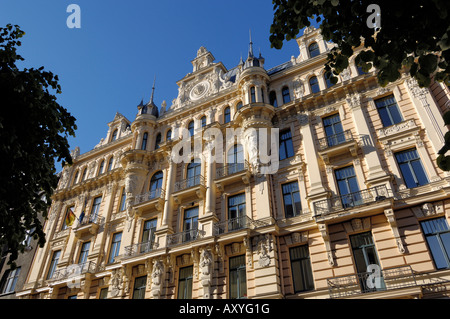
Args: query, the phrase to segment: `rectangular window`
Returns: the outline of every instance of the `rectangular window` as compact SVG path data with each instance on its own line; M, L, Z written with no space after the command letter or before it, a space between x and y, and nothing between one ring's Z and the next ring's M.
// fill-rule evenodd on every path
M403 178L407 187L412 188L428 184L429 183L428 178L422 165L420 158L416 149L415 148L395 153L395 156L401 172Z
M125 188L123 188L120 202L120 210L119 210L120 212L125 211L126 207L126 192Z
M385 127L393 125L399 123L403 121L403 119L396 101L394 95L391 95L375 100L375 103L383 125Z
M193 268L194 267L190 266L188 267L180 268L179 271L179 279L178 290L178 294L177 298L180 299L192 299L192 290L193 272Z
M90 222L96 222L97 220L98 214L99 212L102 199L102 196L101 196L94 198L94 199L91 211L90 218Z
M199 213L198 207L192 207L194 208L186 209L184 212L183 230L184 232L183 242L191 241L196 239L197 232L196 231L198 228L198 211Z
M140 252L143 253L151 251L153 247L153 245L155 238L155 233L157 225L157 219L153 219L145 222L141 240L141 245Z
M89 253L90 246L90 242L86 242L82 244L80 253L78 261L78 264L82 264L86 262L87 261L87 257Z
M99 295L99 299L107 299L108 293L108 288L102 288L100 291Z
M282 190L284 207L285 217L288 218L300 215L301 211L301 202L298 184L298 182L291 182L282 185Z
M61 252L60 250L53 252L52 258L47 276L47 279L51 279L52 278L56 268L57 264L58 264Z
M4 278L1 284L0 290L0 294L5 294L14 292L20 273L22 267L18 267L13 270L9 269L5 271L4 276Z
M342 124L340 118L340 114L337 114L323 118L323 124L327 140L327 143L328 147L331 147L345 142L346 141Z
M424 221L420 223L427 242L429 248L431 252L435 265L437 269L446 269L450 268L450 229L447 221L445 217L438 218Z
M292 275L295 293L314 289L314 285L312 272L310 259L309 255L308 246L305 245L292 248L289 249L290 256Z
M133 295L132 299L145 299L145 292L147 280L147 276L143 276L135 279L134 287L133 291Z
M279 151L279 156L280 160L283 160L290 157L294 156L294 151L292 139L292 135L290 129L288 129L280 132Z
M229 259L229 291L230 289L229 296L230 299L239 299L246 298L247 296L246 270L245 254L240 256L236 256Z
M362 198L360 192L353 165L348 167L340 168L335 170L335 175L339 191L341 198L342 205L344 208L351 207L358 205L362 202Z
M245 192L240 194L228 197L228 231L230 231L245 228L246 219L245 221L246 214L246 209Z
M350 241L351 245L356 268L359 275L359 280L361 287L362 292L369 292L379 290L383 290L385 286L383 280L377 286L373 287L368 286L368 277L373 273L370 271L368 271L368 265L376 265L380 268L380 265L375 246L371 232L362 233L350 236Z
M109 265L115 261L115 256L116 258L119 254L120 247L122 234L121 232L114 234L112 240L110 254L108 260Z

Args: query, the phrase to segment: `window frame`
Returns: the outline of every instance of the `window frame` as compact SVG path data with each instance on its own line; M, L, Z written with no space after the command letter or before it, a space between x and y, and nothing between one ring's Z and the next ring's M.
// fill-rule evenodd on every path
M57 251L53 251L47 274L46 278L47 280L52 278L56 270L61 254L61 250L55 250Z
M288 182L281 184L281 190L283 203L284 217L286 218L290 218L295 217L301 215L302 211L301 198L300 193L300 189L298 181L288 181ZM288 216L288 212L286 203L285 198L286 196L290 196L292 211L292 216ZM290 185L296 185L296 189L293 190L291 186L290 188L290 192L285 192L284 188ZM296 208L296 204L294 195L292 195L296 193L298 194L298 199L299 209Z
M295 156L295 152L293 142L292 132L290 128L280 130L279 135L279 159L280 161ZM289 131L289 137L283 139L283 135L287 134ZM282 146L284 147L283 149L284 151L282 155ZM290 150L292 150L292 155L290 155Z
M317 42L312 42L312 43L308 45L308 48L309 58L313 58L320 55L321 54L319 46Z
M282 94L283 104L286 104L291 102L290 91L288 86L284 86L282 89Z
M241 299L247 299L248 293L247 277L246 268L245 255L234 256L230 257L228 262L229 266L229 295L229 299ZM232 282L232 273L236 273L236 281L235 285L236 289L236 292L233 291ZM231 266L232 262L238 259L243 259L239 266ZM246 283L242 290L241 283ZM245 291L242 296L240 294ZM242 275L245 278L241 278ZM234 294L236 297L234 298Z
M115 262L115 259L119 254L121 244L122 236L122 231L114 233L111 237L111 239L110 250L108 256L108 264L111 264ZM116 240L116 236L120 236L119 240Z
M421 227L422 232L425 238L426 243L431 256L435 267L437 270L450 269L450 230L449 222L445 216L440 216L440 217L423 220L419 222ZM439 221L442 220L447 229L443 229L438 231L428 232L428 230L432 228L428 225L434 221ZM436 252L440 252L443 258L447 265L446 267L439 267L436 260ZM439 246L440 251L434 252L436 251L432 248L436 245L434 243L433 247L428 239L435 236L437 243L438 248ZM445 235L444 234L449 236L448 241L449 241L446 245L443 240L441 235ZM434 224L433 227L438 228Z
M179 268L178 276L177 299L192 299L193 281L193 266L187 266L185 267ZM185 271L190 269L191 271L188 273L191 274L186 277L181 277L182 272L183 270ZM184 286L183 284L184 289L182 291L181 286L181 285L184 281ZM179 295L183 292L183 296Z
M313 75L315 76L311 76L308 81L310 88L312 94L319 93L321 91L320 88L319 82L317 76ZM314 80L315 83L311 82Z
M421 159L419 155L416 147L415 147L404 150L393 153L402 178L406 187L410 189L413 188L428 185L430 182L429 178ZM399 162L398 157L402 154L415 151L416 158L408 160L404 162ZM426 180L425 183L420 182L417 174L420 173L415 171L415 168L422 170L422 180L423 176ZM409 172L412 175L405 179L405 172ZM409 183L411 177L416 185L414 186ZM406 164L409 170L407 171L402 168L406 166L403 165ZM421 165L417 166L417 165L414 166L410 163L418 163Z
M375 99L374 102L383 127L387 127L403 122L404 118L399 106L393 94L389 95ZM392 100L390 103L386 101ZM396 116L399 119L395 119Z
M300 246L289 247L289 262L291 270L292 281L293 289L294 293L297 293L314 290L315 288L314 283L314 279L311 264L311 260L308 245L298 245ZM296 281L297 276L300 276L302 280L302 286L300 290L296 285L297 279ZM294 251L300 251L299 256L302 252L305 257L293 257ZM294 267L298 263L300 267ZM297 270L301 271L298 274Z

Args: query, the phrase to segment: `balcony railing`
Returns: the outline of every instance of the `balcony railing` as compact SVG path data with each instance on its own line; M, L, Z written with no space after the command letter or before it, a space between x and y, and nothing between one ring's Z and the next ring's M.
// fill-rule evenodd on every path
M182 191L190 188L193 187L201 185L205 186L205 181L203 176L199 175L197 175L192 177L191 177L175 183L174 188L174 192Z
M329 136L319 139L318 143L319 145L318 149L319 151L323 151L331 147L339 145L353 140L353 137L350 129L345 131L334 135Z
M142 194L136 196L135 199L135 205L146 202L151 201L155 199L164 199L165 195L165 191L163 189L159 188L158 189Z
M375 187L344 195L334 196L328 199L315 202L314 205L314 217L322 217L339 210L347 209L363 205L372 203L386 199L392 197L392 192L384 185Z
M145 254L152 251L158 247L158 244L153 241L148 241L150 242L145 242L139 243L125 247L124 259L125 258L129 258L144 254Z
M88 216L84 216L79 222L77 226L77 228L79 228L83 226L91 224L95 224L99 225L103 223L105 219L106 218L101 216L95 215L90 215Z
M217 169L216 172L216 178L221 178L238 173L244 171L248 169L249 165L247 161L243 162L245 163L232 163L225 165L222 167Z
M207 232L197 229L191 229L193 230L188 230L178 233L170 235L168 235L167 240L167 245L169 246L173 246L193 241L197 239L198 238L202 238L206 233Z
M56 270L51 278L51 280L62 280L84 274L89 273L96 273L94 272L101 270L97 266L95 262L89 261L90 262L86 262L78 264L74 264L61 269Z
M415 275L410 265L401 267L380 270L379 272L372 272L358 273L353 275L330 278L327 281L329 292L331 298L340 298L355 295L376 292L387 291L395 289L412 287L417 286Z
M219 235L248 228L251 226L254 221L246 215L236 218L217 223L214 226L214 233L215 235Z

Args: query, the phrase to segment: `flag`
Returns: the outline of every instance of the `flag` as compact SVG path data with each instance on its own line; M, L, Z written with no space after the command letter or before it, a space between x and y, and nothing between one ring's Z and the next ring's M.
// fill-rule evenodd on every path
M72 225L74 222L76 218L76 217L71 208L69 208L69 210L66 216L65 223L67 227L72 226Z

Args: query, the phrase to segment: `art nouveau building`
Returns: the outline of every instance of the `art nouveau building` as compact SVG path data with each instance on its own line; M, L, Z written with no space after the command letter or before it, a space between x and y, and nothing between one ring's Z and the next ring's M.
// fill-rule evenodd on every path
M263 57L254 56L251 43L247 60L229 70L202 46L192 62L193 71L177 82L180 91L169 107L164 102L160 109L152 102L140 103L136 118L130 121L117 112L105 138L92 150L83 154L73 151L74 165L64 168L46 225L47 244L37 251L24 288L18 295L24 298L110 298L114 299L147 298L434 298L448 297L450 274L450 175L436 167L436 154L443 144L446 131L441 115L448 109L450 93L446 86L436 82L428 89L422 89L407 75L383 88L378 85L374 71L364 73L352 62L334 86L323 77L323 66L332 44L323 40L318 30L309 27L298 40L300 55L279 66L266 70ZM71 209L79 220L69 227L63 222ZM260 148L268 140L268 153Z

